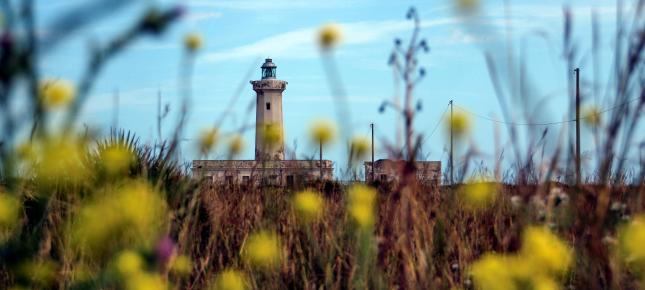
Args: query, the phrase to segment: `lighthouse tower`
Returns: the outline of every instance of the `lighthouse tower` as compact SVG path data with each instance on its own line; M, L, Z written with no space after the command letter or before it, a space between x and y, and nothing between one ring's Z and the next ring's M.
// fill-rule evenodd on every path
M284 134L283 125L282 98L282 94L288 82L276 79L276 66L269 57L261 67L262 79L250 82L256 94L256 125L255 148L255 160L284 160L284 147L283 138Z

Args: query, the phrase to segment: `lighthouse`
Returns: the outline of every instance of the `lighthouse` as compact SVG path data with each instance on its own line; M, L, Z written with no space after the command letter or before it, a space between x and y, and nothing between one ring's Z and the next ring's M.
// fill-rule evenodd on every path
M276 78L276 70L277 66L273 63L271 58L267 58L261 67L261 80L255 80L250 82L256 94L256 123L255 146L255 160L284 160L284 146L283 139L284 133L283 124L282 93L286 88L287 82Z

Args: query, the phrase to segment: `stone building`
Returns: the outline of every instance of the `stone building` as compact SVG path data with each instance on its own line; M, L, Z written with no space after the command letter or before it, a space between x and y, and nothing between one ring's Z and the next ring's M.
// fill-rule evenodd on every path
M381 159L374 162L374 167L371 162L364 162L365 170L365 178L367 182L372 179L372 168L374 168L374 180L378 180L384 182L398 182L405 163L403 160L397 160ZM417 180L423 184L434 185L441 185L441 161L417 161L415 162L417 169Z
M283 121L282 98L288 82L276 79L276 66L271 59L266 59L261 68L262 79L249 82L256 94L255 160L192 160L192 171L194 176L217 183L238 184L266 184L278 186L287 186L317 179L328 180L333 179L333 163L329 160L284 160L284 145L282 136L284 136Z

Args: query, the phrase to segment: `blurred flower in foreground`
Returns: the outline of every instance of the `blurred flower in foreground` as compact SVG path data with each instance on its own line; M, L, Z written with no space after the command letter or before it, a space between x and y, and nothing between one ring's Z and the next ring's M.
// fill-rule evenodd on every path
M74 86L70 83L66 81L62 80L46 80L41 82L39 90L40 97L45 107L51 109L60 107L68 105L75 97L75 90Z
M518 254L505 256L494 254L486 254L471 265L471 272L475 284L475 288L480 290L533 289L556 290L560 288L557 281L568 270L573 258L571 249L554 234L544 227L528 227L523 234L523 244Z
M192 268L192 264L191 259L184 255L178 255L171 263L170 270L174 273L180 275L187 275L191 273Z
M324 205L324 201L322 197L317 193L310 190L306 190L296 194L293 200L295 209L298 214L298 216L306 222L314 220L319 217L322 212Z
M129 169L131 165L134 161L135 157L134 153L126 147L121 145L112 145L100 151L100 155L102 162L103 166L108 174L109 175L115 175L126 174Z
M271 268L278 265L280 258L280 242L278 236L274 233L266 231L260 231L250 236L244 245L243 254L244 259L249 263L254 266L265 268Z
M43 261L29 261L22 263L19 267L18 272L20 276L25 279L29 280L34 284L41 287L35 287L35 289L39 289L50 288L49 286L53 284L55 277L55 270L56 266L53 261L48 260Z
M321 27L318 33L318 43L322 49L328 49L332 48L337 45L340 41L342 37L342 31L339 25L331 23L325 25Z
M372 226L375 220L375 210L376 192L373 188L363 185L355 185L348 189L348 210L350 215L353 220L359 227L366 228Z
M92 173L86 168L84 160L87 152L85 142L81 140L77 140L67 137L62 136L34 142L38 144L31 145L35 155L34 161L37 179L41 184L48 185L56 184L63 180L75 182L79 182L87 178Z
M97 193L97 198L82 206L79 217L73 222L72 233L72 242L86 253L99 256L117 247L122 243L132 247L142 246L151 247L158 238L158 234L164 224L166 205L162 197L149 185L143 181L132 181L120 187Z
M564 274L569 268L573 259L573 254L571 249L558 237L545 227L539 227L533 226L525 229L523 234L521 254L524 258L536 268L548 273L559 274Z
M645 216L639 215L621 229L619 233L620 248L623 256L628 265L642 269L645 269Z
M278 144L282 142L283 138L281 130L281 127L277 125L269 123L270 124L263 124L260 128L260 135L263 141L269 146L273 146Z
M452 119L449 114L445 123L446 124L445 129L446 134L449 136L452 128L454 138L458 139L466 136L470 132L471 124L470 118L463 112L458 110L452 113Z
M598 126L601 124L602 120L602 113L597 107L593 106L588 106L584 108L583 108L581 116L583 123L589 126L593 127Z
M203 154L208 154L213 148L217 142L219 136L219 132L217 128L211 128L213 129L209 129L202 131L202 132L199 139L199 145L198 143L200 153Z
M184 38L184 45L187 50L191 52L195 52L202 48L203 44L203 39L200 34L194 33L188 33Z
M217 275L214 285L212 285L211 290L242 290L247 289L247 284L246 279L243 273L239 271L235 270L226 270L221 273Z
M126 290L159 290L168 289L168 286L164 279L158 274L154 273L146 273L144 272L126 279Z
M355 137L351 140L350 147L350 157L352 162L355 161L359 160L365 157L368 153L371 147L368 139L364 137Z
M514 284L512 272L507 263L506 257L493 254L485 254L484 256L471 265L471 272L476 288L474 289L483 290L510 290L517 289Z
M14 197L7 194L3 192L0 192L0 229L13 227L18 219L19 215L20 206L20 202Z
M460 197L464 202L466 206L472 209L478 209L483 208L492 204L495 200L498 194L499 189L500 190L495 182L484 179L474 179L469 181L460 187L458 192Z
M229 155L234 156L238 155L239 154L244 150L245 145L244 140L241 135L237 134L236 134L230 138L228 142L228 149Z
M475 12L479 9L480 1L478 0L454 0L457 10L462 13L471 13Z
M325 145L331 142L335 138L336 132L335 126L332 122L325 120L318 120L312 124L310 131L310 137L312 141L316 144L320 144Z
M143 260L141 256L137 253L131 250L127 250L118 254L114 263L117 273L124 278L132 276L141 272L143 268Z

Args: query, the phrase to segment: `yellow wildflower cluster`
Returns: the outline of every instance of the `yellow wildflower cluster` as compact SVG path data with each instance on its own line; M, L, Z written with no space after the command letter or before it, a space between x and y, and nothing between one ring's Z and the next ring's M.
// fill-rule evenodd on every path
M484 290L510 290L529 289L537 289L554 290L559 289L557 281L567 272L573 261L573 253L570 247L545 227L529 227L523 232L522 247L518 254L508 256L493 254L486 254L472 265L471 272L475 285L475 289Z
M368 153L371 147L370 142L367 138L358 136L352 139L350 144L350 148L351 154L353 160L358 160L364 158Z
M82 140L76 140L72 138L59 136L37 141L24 145L19 148L21 155L24 159L35 171L38 182L43 185L53 185L64 181L73 182L80 182L88 178L92 172L88 169L85 162L87 155L86 141Z
M247 281L245 275L241 272L237 270L233 270L229 269L224 271L217 276L216 280L210 288L212 290L243 290L247 289Z
M235 156L241 153L244 149L245 145L244 140L242 136L238 134L236 134L229 139L228 146L228 151L230 156Z
M158 274L145 271L143 258L136 252L129 250L125 250L117 255L113 263L116 272L123 282L126 290L145 290L168 289L168 285L160 275Z
M219 137L219 130L216 128L211 128L213 129L209 129L203 130L199 138L199 142L198 144L199 150L201 154L207 154L213 149L217 142Z
M449 114L446 118L448 119L444 122L445 126L445 132L448 136L452 129L453 138L457 139L464 138L470 132L471 128L471 121L468 115L463 112L459 111L455 111L451 114L452 118Z
M0 229L11 228L13 227L18 219L20 212L19 213L20 208L20 204L19 200L12 196L4 192L0 191Z
M469 181L460 187L458 193L460 198L465 206L470 209L482 209L492 204L496 198L500 189L495 182L480 178L476 178Z
M274 233L266 231L260 231L250 236L246 242L243 249L243 257L246 262L252 265L260 268L269 269L277 266L280 261L281 251L280 242L278 236Z
M318 35L318 42L320 47L324 49L328 49L332 48L337 45L340 41L342 37L342 32L341 28L337 24L329 23L320 28Z
M65 106L72 102L75 97L75 90L74 86L70 83L66 81L62 80L46 80L41 82L39 89L39 94L42 102L45 108L53 109Z
M293 200L294 206L299 218L306 222L312 221L318 218L321 214L323 210L324 205L324 201L322 197L317 193L310 190L306 190L296 194Z
M190 33L184 36L184 45L186 49L190 52L195 52L202 48L203 44L203 39L200 34L194 33Z
M620 249L626 263L630 266L641 270L645 270L645 247L642 245L645 245L645 215L639 215L621 229L619 233Z
M180 275L186 275L190 274L191 271L193 266L191 261L190 258L184 255L179 255L173 259L170 265L170 270L174 273Z
M310 130L310 137L313 143L325 145L333 141L336 134L336 130L335 126L332 122L325 120L318 120L312 124Z
M100 151L100 156L103 167L108 175L114 176L117 175L121 175L127 173L130 167L133 163L135 159L135 155L130 149L122 145L118 144L116 145L111 145L107 147Z
M477 11L478 10L480 5L479 0L455 0L456 7L458 12L469 14Z
M113 241L122 241L127 242L129 246L149 246L156 237L163 223L166 206L163 198L146 183L142 181L131 181L116 189L106 190L91 202L83 206L78 219L73 225L73 242L82 249L89 253L99 255L113 247L117 247Z
M273 146L279 144L283 141L283 137L281 128L279 125L268 123L270 124L264 124L259 128L260 132L260 135L263 141L269 146Z
M582 109L582 116L581 116L583 123L591 127L599 126L601 124L602 120L602 113L597 107L593 106L587 106Z
M368 186L359 184L349 188L348 193L348 211L353 221L361 228L369 228L374 224L375 220L376 190Z

